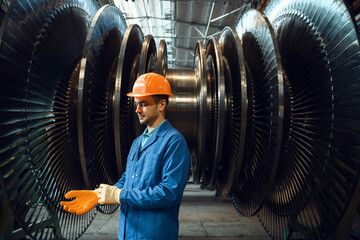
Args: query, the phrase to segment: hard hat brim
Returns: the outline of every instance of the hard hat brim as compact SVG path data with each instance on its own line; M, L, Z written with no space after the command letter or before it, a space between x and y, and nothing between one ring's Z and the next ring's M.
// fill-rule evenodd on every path
M168 95L169 97L169 98L173 96L172 94L158 93L136 93L130 92L132 93L128 93L127 96L130 97L142 97L156 95Z

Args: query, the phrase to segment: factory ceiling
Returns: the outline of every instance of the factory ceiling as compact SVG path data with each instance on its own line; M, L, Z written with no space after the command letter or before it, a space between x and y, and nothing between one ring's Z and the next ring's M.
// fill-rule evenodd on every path
M159 42L162 38L167 42L168 64L168 68L193 68L193 62L195 46L198 41L202 41L206 45L206 39L219 35L225 26L235 27L244 11L250 7L262 10L264 9L269 0L240 0L236 1L212 0L213 1L199 0L195 1L189 0L113 0L116 6L120 8L123 13L128 24L138 24L141 28L145 36L149 34L153 36L158 47ZM347 0L349 6L355 10L355 15L359 15L360 0Z
M167 44L168 58L168 68L193 68L193 63L195 47L198 41L203 41L206 45L206 39L219 35L225 26L230 26L235 27L239 21L241 14L244 9L252 4L258 5L261 1L242 0L242 1L191 1L157 0L138 0L132 1L118 0L114 0L116 5L120 8L123 13L128 24L138 24L141 28L145 36L151 34L154 38L158 47L160 39L165 39Z

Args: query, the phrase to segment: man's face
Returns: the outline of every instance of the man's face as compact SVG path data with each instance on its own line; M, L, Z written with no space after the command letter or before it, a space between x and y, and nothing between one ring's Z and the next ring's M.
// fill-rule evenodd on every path
M155 121L161 116L160 110L162 109L161 104L160 102L156 104L154 97L150 96L146 96L144 97L135 97L136 111L135 111L137 114L139 118L140 124L146 125L148 126L152 126Z

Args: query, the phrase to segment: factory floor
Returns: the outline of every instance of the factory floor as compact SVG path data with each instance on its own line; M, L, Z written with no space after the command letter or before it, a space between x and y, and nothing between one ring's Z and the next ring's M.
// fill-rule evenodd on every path
M265 240L270 238L261 225L257 217L244 217L238 214L230 200L221 200L221 198L215 196L215 192L208 190L202 190L199 185L189 183L185 189L181 206L179 220L180 224L179 233L179 240L200 240L204 239L219 240ZM116 239L118 230L119 210L114 213L109 215L98 213L90 226L79 240L107 240Z

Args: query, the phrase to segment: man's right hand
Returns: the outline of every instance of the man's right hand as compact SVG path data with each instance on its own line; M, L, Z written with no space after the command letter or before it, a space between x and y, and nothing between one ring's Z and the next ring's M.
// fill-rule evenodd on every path
M99 199L97 195L97 189L93 191L89 190L74 190L67 193L66 192L65 198L67 199L76 197L75 198L75 199L71 201L61 201L59 205L63 206L65 211L79 215L85 214L98 204Z
M112 186L107 184L100 184L99 188L95 190L98 195L99 199L98 201L101 205L106 204L121 204L120 201L120 194L122 190L122 189L117 188L116 186Z

